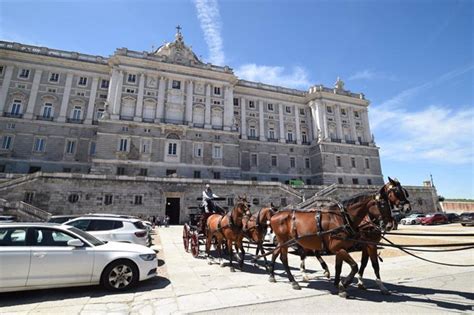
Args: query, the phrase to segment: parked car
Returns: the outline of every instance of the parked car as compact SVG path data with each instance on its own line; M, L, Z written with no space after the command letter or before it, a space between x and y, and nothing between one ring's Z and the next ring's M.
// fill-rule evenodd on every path
M473 225L474 225L474 213L463 213L460 215L460 219L459 222L460 222L462 226Z
M0 218L0 223L5 223L14 222L16 221L16 217L15 216L7 215L1 215Z
M441 224L448 223L448 220L445 214L441 213L435 213L433 214L429 214L425 217L421 219L421 224L424 225Z
M412 214L402 219L401 219L400 223L404 225L409 225L420 224L421 219L425 217L427 215L423 214L415 213L416 214Z
M459 215L455 213L447 213L446 215L449 223L458 222L460 219Z
M73 226L87 232L103 241L112 241L132 243L148 246L151 245L148 230L144 223L138 219L131 219L111 216L107 217L91 216L84 216L86 217L81 217L65 222L64 224Z
M61 224L68 221L76 218L80 216L78 215L53 215L55 216L51 216L51 217L48 221L48 223L56 223Z
M58 287L93 285L101 284L106 288L112 290L125 290L144 280L151 278L156 275L157 263L156 255L153 250L141 245L112 242L105 243L87 233L72 226L46 223L0 223L0 255L1 259L0 278L0 292L40 289Z

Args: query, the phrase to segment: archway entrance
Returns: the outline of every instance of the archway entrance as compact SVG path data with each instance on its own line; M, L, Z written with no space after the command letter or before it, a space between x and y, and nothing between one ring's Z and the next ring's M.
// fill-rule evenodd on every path
M180 198L166 198L166 207L165 214L169 216L170 220L169 223L173 225L175 224L179 224L180 208Z

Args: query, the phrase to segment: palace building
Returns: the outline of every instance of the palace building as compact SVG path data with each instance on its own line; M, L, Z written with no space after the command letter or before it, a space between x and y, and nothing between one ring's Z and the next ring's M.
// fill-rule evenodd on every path
M179 28L173 42L167 43L154 51L142 52L119 48L109 57L91 55L9 42L0 42L0 172L7 173L75 173L105 175L260 181L270 181L284 183L297 179L308 185L381 185L383 181L378 150L370 131L368 112L369 102L362 93L351 93L340 79L331 87L316 85L300 90L238 79L231 67L224 67L202 62L185 42Z

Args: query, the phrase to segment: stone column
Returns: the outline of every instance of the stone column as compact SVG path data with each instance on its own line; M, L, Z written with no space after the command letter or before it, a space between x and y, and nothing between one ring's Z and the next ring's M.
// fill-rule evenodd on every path
M230 86L226 86L224 89L224 130L231 130L232 126L233 118L233 88Z
M96 96L98 87L99 79L98 77L94 77L92 81L90 95L87 109L86 118L84 123L87 124L91 124L92 122L94 113Z
M143 74L140 74L139 85L138 89L137 102L136 106L135 113L134 121L141 122L143 119L143 106L144 92L145 78L145 74L141 73Z
M340 113L340 107L337 103L334 107L334 111L336 126L336 137L341 140L342 143L345 143L345 141L342 129L342 123Z
M350 127L351 137L353 141L356 141L356 144L359 144L357 137L355 122L353 112L353 108L351 107L349 107L349 111L348 111Z
M211 127L211 86L208 82L206 85L205 108L205 128L210 129Z
M60 109L58 120L58 122L65 122L66 120L67 110L68 108L69 100L71 89L73 79L73 75L72 73L68 73L66 79L64 91Z
M284 120L283 111L283 104L280 103L279 106L279 131L280 141L281 143L285 143L286 142L285 139Z
M361 118L363 123L364 133L366 140L366 142L370 143L374 143L372 141L372 135L370 129L368 114L368 110L363 110L365 111L360 112Z
M121 103L122 89L124 74L120 69L117 77L117 81L116 88L114 93L113 102L110 106L112 106L112 110L111 119L119 120L120 116L121 108Z
M13 70L14 67L12 65L8 65L6 68L4 77L2 85L0 92L0 116L4 114L3 113L6 109L6 102L9 88L11 81Z
M32 86L29 97L27 108L24 117L26 119L33 119L34 112L34 108L36 103L37 95L39 88L41 77L43 71L41 70L35 70Z
M156 117L155 122L162 122L164 118L164 108L165 92L166 78L162 77L160 77L159 82L158 93L157 102L157 106L155 115Z
M192 126L193 114L193 81L189 80L187 83L186 101L185 118L185 123L186 123L190 126Z
M247 139L246 114L246 107L245 98L242 97L241 100L241 138L243 139Z
M311 117L313 129L313 140L314 138L317 142L319 140L318 130L321 130L321 128L319 124L319 113L315 103L311 103L310 106L312 117Z
M322 131L323 139L325 140L329 138L329 132L327 119L326 114L326 106L323 104L321 104L320 109L319 107L321 118L322 116Z
M108 90L107 101L109 114L112 114L112 106L114 102L118 80L119 71L117 69L113 69L109 84Z
M295 116L296 134L296 139L298 144L301 144L302 142L301 131L300 124L299 109L296 105L294 108L295 112Z
M259 140L262 141L266 141L265 132L264 113L264 107L263 109L264 104L262 100L260 100L258 101L259 107Z

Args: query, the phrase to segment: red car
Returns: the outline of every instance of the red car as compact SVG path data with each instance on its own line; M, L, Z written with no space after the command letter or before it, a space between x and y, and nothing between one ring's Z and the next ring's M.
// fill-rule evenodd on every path
M437 213L433 214L429 214L425 217L420 220L422 225L442 224L448 223L449 222L445 214L440 213Z

